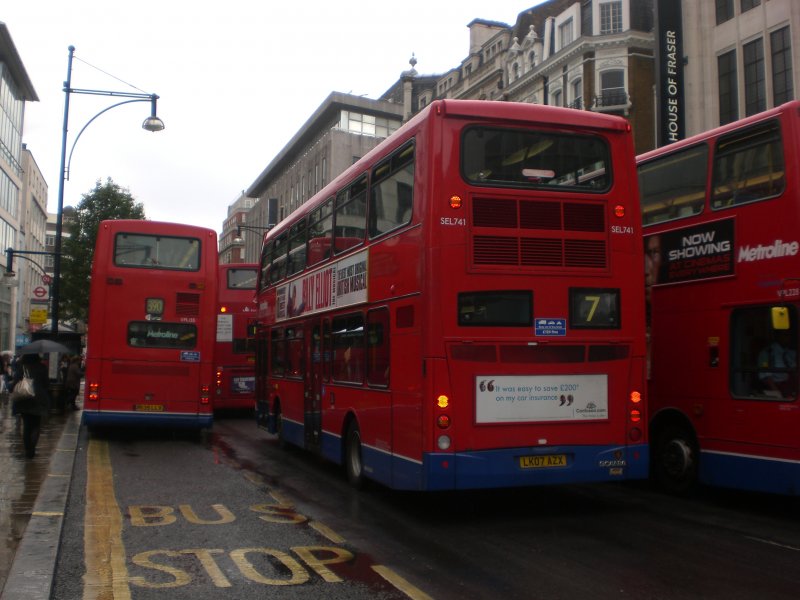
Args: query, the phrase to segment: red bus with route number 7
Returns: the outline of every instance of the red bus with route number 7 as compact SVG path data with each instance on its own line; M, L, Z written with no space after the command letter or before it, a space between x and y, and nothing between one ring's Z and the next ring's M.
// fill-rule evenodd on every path
M139 220L101 221L98 231L91 276L83 420L88 426L157 426L200 429L212 426L213 414L211 401L217 286L217 238L214 230L189 225Z
M344 466L349 481L358 486L367 478L397 489L434 490L629 480L648 476L648 458L643 395L645 364L643 263L632 135L625 119L590 112L509 102L436 100L264 236L258 294L257 375L257 420L281 439Z

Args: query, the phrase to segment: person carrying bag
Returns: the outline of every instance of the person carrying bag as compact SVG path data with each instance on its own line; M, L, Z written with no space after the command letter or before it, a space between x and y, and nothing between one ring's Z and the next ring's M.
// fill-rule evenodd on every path
M41 418L47 416L49 411L48 376L47 371L38 354L29 354L22 357L22 377L16 384L11 395L13 414L21 414L23 426L23 441L26 458L34 458L41 427Z

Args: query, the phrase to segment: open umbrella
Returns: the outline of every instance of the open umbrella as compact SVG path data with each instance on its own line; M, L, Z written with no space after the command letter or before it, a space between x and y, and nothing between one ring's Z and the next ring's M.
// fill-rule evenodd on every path
M63 344L50 340L42 339L41 340L37 340L19 348L18 353L22 355L27 354L60 353L71 353L71 350Z

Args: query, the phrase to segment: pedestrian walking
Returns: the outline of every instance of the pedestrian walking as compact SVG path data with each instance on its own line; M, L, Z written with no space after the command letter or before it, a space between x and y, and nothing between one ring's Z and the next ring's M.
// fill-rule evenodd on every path
M66 403L74 410L78 410L77 397L79 392L81 379L82 375L81 370L81 357L78 355L73 355L70 360L66 371L65 382Z
M23 442L26 458L34 458L39 437L42 418L48 415L50 403L48 388L49 380L47 369L41 360L38 354L27 354L22 356L21 365L21 377L14 387L14 391L11 396L14 413L21 415L23 428ZM33 389L29 391L22 390L26 385L26 380L30 380Z

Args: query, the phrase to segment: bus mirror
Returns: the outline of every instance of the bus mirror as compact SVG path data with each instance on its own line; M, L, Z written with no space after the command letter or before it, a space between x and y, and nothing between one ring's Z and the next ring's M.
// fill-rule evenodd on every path
M790 321L788 307L776 306L771 308L772 326L774 330L786 330L790 329Z

